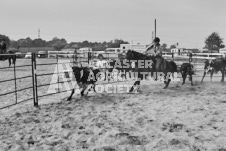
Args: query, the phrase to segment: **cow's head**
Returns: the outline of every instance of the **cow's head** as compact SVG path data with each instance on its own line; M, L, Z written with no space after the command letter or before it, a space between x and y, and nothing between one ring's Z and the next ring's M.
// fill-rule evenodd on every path
M206 60L205 63L204 70L208 73L212 70L213 70L215 64L215 60Z

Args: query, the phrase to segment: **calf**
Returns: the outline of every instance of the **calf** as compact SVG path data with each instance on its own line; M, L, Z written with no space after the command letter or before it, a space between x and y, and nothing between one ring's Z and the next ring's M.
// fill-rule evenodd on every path
M188 74L189 76L189 80L191 81L191 85L193 85L192 78L192 74L194 74L194 72L193 65L189 63L183 63L181 66L180 70L183 80L182 86L184 83L185 85L185 81Z
M221 71L222 75L221 83L222 82L224 81L224 75L226 64L226 59L224 58L217 58L213 60L208 61L210 60L206 60L205 63L204 68L204 72L201 82L202 83L206 74L206 73L210 73L211 83L212 81L212 77L214 72L217 73L219 71Z
M100 70L98 69L93 69L86 67L72 67L73 73L74 73L74 77L80 89L81 88L82 88L81 95L82 96L84 96L84 92L90 84L91 86L92 87L88 88L87 94L90 89L93 89L95 92L95 84L98 79L98 74L100 74ZM72 96L74 93L74 89L73 89L70 96L69 96L68 100L71 100Z

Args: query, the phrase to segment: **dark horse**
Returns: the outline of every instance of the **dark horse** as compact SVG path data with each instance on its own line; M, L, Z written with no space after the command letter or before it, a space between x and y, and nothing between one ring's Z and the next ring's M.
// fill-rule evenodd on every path
M148 56L146 55L135 51L129 50L126 55L127 60L132 60L136 61L135 64L135 71L138 72L138 79L131 88L129 92L132 92L137 85L139 90L140 82L140 80L143 80L145 71L147 73L151 72L153 75L153 72L156 72L155 67L156 62L156 58L152 56ZM165 69L161 69L161 70L157 72L162 72L164 75L164 81L165 85L164 89L166 89L168 86L171 80L170 78L167 78L167 76L173 74L171 73L177 72L177 65L172 61L166 61L166 65ZM138 62L138 60L144 60L146 62L147 60L152 61L152 67L150 68L139 67ZM143 71L143 75L142 73Z
M7 53L6 48L6 44L4 44L2 45L1 43L0 48L0 60L4 61L8 59L9 63L9 68L11 65L11 59L14 65L15 65L16 61L16 56L14 52L12 51L8 51Z
M216 74L219 70L220 72L221 70L222 76L221 82L224 82L224 75L226 64L226 58L217 58L215 59L210 61L208 60L205 61L204 70L204 72L201 82L202 83L207 72L208 73L210 72L211 83L212 82L212 78L214 71Z

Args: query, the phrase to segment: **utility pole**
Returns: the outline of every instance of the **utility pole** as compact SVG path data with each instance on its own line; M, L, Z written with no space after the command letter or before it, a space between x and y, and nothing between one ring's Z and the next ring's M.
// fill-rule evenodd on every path
M38 38L40 38L40 29L38 29Z
M156 37L156 18L155 21L155 26L154 24L155 28L155 39Z

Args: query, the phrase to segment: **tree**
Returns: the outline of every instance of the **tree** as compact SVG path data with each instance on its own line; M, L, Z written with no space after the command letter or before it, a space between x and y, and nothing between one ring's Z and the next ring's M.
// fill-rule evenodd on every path
M107 42L108 47L112 48L116 48L120 47L120 44L128 44L128 42L126 41L121 40L123 39L117 39L113 40L108 43Z
M0 42L3 40L5 40L7 47L10 45L10 40L8 36L2 35L0 33Z
M66 40L64 39L58 39L52 46L53 48L59 51L60 50L64 48L67 44Z
M203 48L206 48L210 50L217 50L217 52L220 48L224 48L225 46L223 43L223 38L220 37L218 33L214 32L206 38L205 43L205 47Z
M162 49L165 50L166 50L167 46L167 44L165 43L162 44Z
M42 38L37 38L39 39L34 39L33 42L32 46L35 47L45 47L46 45L46 41L41 39Z
M171 45L170 48L171 49L173 49L177 47L175 45Z
M19 46L18 42L13 40L11 40L10 43L10 47L14 48L18 48Z

